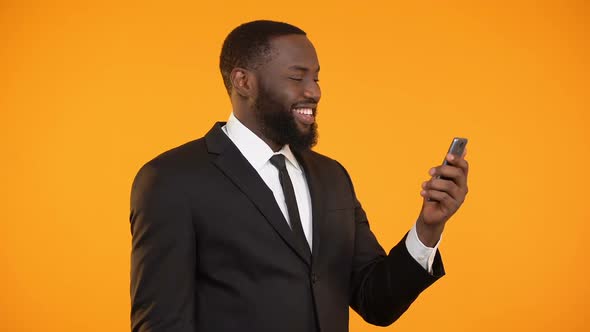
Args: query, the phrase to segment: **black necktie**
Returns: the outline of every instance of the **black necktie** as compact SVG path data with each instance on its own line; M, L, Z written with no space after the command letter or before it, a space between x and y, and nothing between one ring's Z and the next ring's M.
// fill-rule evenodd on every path
M277 154L270 158L270 162L278 169L280 183L282 187L288 211L291 227L297 240L306 248L308 253L310 252L309 245L304 234L301 222L294 189L285 164L285 156L281 154Z

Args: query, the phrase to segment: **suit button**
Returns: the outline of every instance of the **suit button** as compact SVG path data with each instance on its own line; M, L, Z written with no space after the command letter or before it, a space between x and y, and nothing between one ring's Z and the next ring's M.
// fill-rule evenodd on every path
M317 274L313 273L311 275L311 280L313 284L314 284L319 281L319 276L318 278Z

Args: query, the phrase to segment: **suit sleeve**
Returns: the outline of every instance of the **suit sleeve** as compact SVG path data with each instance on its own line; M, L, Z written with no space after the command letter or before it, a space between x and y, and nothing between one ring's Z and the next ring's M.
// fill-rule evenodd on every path
M433 274L428 273L409 253L405 244L405 237L386 254L371 231L367 217L360 203L356 197L352 183L344 167L353 195L355 212L355 245L352 269L350 306L366 321L374 325L387 326L391 324L405 312L422 291L444 275L444 268L438 250L433 265Z
M153 165L148 164L139 171L132 186L130 223L132 237L131 260L131 331L136 332L194 332L195 248L195 237L191 219L190 209L179 181L175 181L174 176L168 176Z

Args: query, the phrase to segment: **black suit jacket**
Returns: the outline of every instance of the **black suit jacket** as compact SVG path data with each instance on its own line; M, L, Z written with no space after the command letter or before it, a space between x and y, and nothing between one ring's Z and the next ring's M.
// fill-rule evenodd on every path
M149 162L139 172L132 187L130 216L132 239L131 266L131 323L133 331L219 332L224 331L307 331L340 332L348 331L349 305L370 324L389 325L401 315L421 292L445 272L438 252L434 263L434 275L427 273L408 253L403 239L386 255L371 231L365 213L356 197L349 175L338 162L312 151L294 151L304 170L312 198L313 234L313 249L311 257L299 247L270 190L257 173L221 129L222 123L217 123L204 137L168 151Z

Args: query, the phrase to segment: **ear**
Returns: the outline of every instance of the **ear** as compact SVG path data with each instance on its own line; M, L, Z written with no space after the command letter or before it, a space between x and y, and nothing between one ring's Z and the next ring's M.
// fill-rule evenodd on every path
M243 68L237 67L232 70L230 74L230 78L232 85L232 89L239 95L246 98L251 97L256 95L257 86L256 82L256 78L253 72Z

